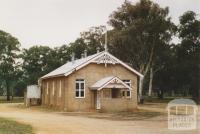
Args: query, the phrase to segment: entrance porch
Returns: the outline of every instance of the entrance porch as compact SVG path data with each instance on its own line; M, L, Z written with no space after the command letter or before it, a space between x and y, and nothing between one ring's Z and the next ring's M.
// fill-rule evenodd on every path
M95 105L96 109L103 111L127 111L133 109L134 109L134 102L132 98L132 92L131 94L132 88L117 77L113 76L110 77L107 77L102 79L98 81L93 85L91 86L91 90L93 90L94 94Z

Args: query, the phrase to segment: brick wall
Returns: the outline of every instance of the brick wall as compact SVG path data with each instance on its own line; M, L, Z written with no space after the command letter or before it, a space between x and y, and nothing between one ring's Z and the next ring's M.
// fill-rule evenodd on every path
M108 112L112 112L127 111L133 111L136 107L137 106L134 101L135 100L130 99L120 98L102 98L100 99L101 105L101 110L99 111Z
M96 108L95 104L95 100L94 91L89 90L89 87L99 80L105 77L112 76L117 76L121 79L130 79L131 81L131 85L133 90L131 92L132 97L130 101L131 105L129 106L135 108L137 105L137 76L122 66L118 64L112 65L108 64L106 68L104 64L97 64L93 63L95 64L90 64L83 68L66 77L59 77L42 80L42 104L46 106L55 108L68 111L89 111ZM75 98L75 83L76 79L84 79L85 81L85 98ZM61 97L58 96L59 88L59 81L62 80L62 92ZM54 80L55 87L55 91L54 95L52 95L53 87L53 82ZM47 81L49 84L49 91L47 95L46 89L47 91ZM121 103L126 103L127 105L127 102L123 101ZM121 108L121 104L120 103L120 108L119 109Z

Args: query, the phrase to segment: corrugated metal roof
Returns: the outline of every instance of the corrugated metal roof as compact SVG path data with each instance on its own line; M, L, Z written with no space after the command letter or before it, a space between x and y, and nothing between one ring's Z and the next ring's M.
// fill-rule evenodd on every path
M108 76L110 77L106 77L98 81L90 87L93 89L96 89L100 87L107 82L108 82L114 78L114 76Z
M62 76L67 76L72 73L73 73L73 71L79 70L81 68L87 65L92 62L95 62L95 60L102 56L106 55L110 58L114 60L119 64L120 64L126 68L133 72L137 75L141 77L143 77L143 75L137 71L135 70L131 67L121 61L109 53L104 51L103 52L97 53L93 55L89 56L88 57L76 60L73 62L69 62L58 68L51 72L47 74L40 78L42 79L46 79L46 78ZM104 58L101 60L105 60ZM105 64L107 64L106 62Z
M75 68L88 61L101 54L102 53L104 52L102 52L89 56L88 57L76 60L73 62L69 62L65 64L51 72L43 76L42 79L48 78L51 77L59 76L63 75L63 77L65 73L70 72L70 71L75 69Z

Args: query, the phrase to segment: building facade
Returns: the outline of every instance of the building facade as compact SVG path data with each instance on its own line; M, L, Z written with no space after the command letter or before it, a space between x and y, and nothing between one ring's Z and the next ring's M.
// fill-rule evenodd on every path
M42 93L42 105L66 111L89 111L93 110L110 111L129 111L134 110L137 106L137 96L139 80L143 76L138 72L115 57L109 53L104 51L78 60L74 60L69 62L55 70L44 76L40 78L40 82Z

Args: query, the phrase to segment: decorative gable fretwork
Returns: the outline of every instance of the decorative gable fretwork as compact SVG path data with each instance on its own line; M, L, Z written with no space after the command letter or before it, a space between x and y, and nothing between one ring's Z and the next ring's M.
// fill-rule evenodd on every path
M105 64L105 66L108 64L114 64L118 63L118 61L111 57L109 54L105 53L99 57L95 58L97 59L94 59L93 63L94 62L98 64Z

